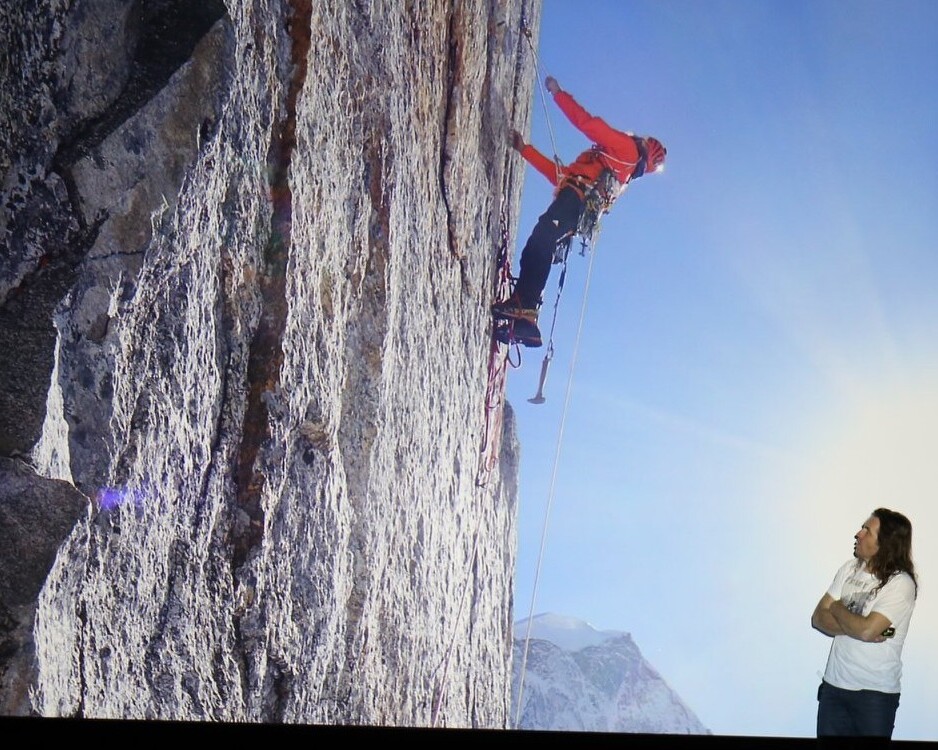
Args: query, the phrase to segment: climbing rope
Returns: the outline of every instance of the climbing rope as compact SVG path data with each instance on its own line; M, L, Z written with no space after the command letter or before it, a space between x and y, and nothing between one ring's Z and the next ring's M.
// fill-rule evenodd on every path
M496 340L493 329L488 364L488 382L485 397L485 416L482 440L480 465L477 472L477 486L485 485L499 457L506 376L509 367L521 367L520 347L515 343L516 359L511 356L511 342L503 353L501 344ZM468 573L460 594L459 607L452 625L452 631L443 660L436 670L433 704L431 708L431 725L436 728L440 721L443 703L447 693L447 678L463 612L470 590L480 542L480 531L484 514L479 512L472 535L473 544L467 568ZM500 214L501 242L497 258L494 294L496 299L504 299L510 295L513 280L510 273L510 256L508 251L510 236L507 208L503 202ZM513 88L511 122L516 120L514 106L522 70L523 45L518 44ZM514 164L510 155L506 153L502 191L503 199L513 181ZM526 26L522 17L521 28L525 32Z
M522 658L516 705L515 728L520 727L527 663L534 612L552 508L555 495L557 475L559 467L566 421L571 397L574 373L584 324L595 251L590 253L577 330L573 347L557 439L549 489L536 564L531 600L527 620L527 630L523 641ZM564 285L570 243L574 240L572 235L562 240L567 244L563 249L563 266L559 280L547 350L542 366L540 382L537 394L530 401L534 403L543 403L543 388L548 368L554 353L553 338L560 298ZM576 233L581 237L583 255L588 247L594 251L598 242L600 217L608 211L608 206L599 211L588 234L581 232L579 226ZM562 163L559 158L548 106L541 87L541 97L557 170L558 184L560 181ZM530 30L525 27L523 31L533 54L539 79L543 77L539 60L531 39ZM624 185L613 195L609 205L615 200L624 188ZM619 161L608 155L609 160Z
M520 726L520 720L532 621L557 478L565 426L572 390L573 377L584 323L594 256L590 254L580 314L570 365L540 543L523 651L517 700L516 726ZM489 356L489 377L485 400L486 415L482 441L482 459L477 476L477 484L485 484L497 461L504 401L504 385L508 366L520 366L520 347L514 344L518 354L517 364L513 363L510 354L512 335L508 329L509 350L502 356L501 344L493 338ZM434 727L438 725L447 688L446 682L459 625L472 580L471 572L463 586L451 638L442 662L438 668L434 703L431 710L431 722ZM554 353L553 338L567 267L567 257L572 236L566 237L559 283L538 395L530 401L543 402L542 390L547 370ZM502 298L511 281L507 252L508 242L507 218L502 213L502 237L495 288L496 298ZM558 156L555 135L543 86L538 85L554 157L557 181L561 181L563 165ZM544 78L536 50L531 39L531 33L522 17L521 30L532 53L538 79ZM473 545L469 563L469 571L475 567L483 516L479 514L473 532ZM594 249L598 239L598 220L588 236L581 235L584 251L588 245Z
M527 620L527 629L524 641L517 701L517 709L515 727L519 727L520 723L526 666L533 616L551 511L555 494L557 473L559 465L566 419L568 413L574 374L580 341L582 334L595 253L590 253L590 261L588 266L576 335L572 352L564 402L562 410L548 495L537 560L530 607ZM596 239L592 245L595 248Z
M477 486L485 486L493 471L498 458L502 425L503 408L505 399L505 383L509 367L516 368L521 366L520 346L513 341L511 324L497 324L493 322L493 327L488 358L488 377L484 403L485 413L480 451L480 461L476 479ZM506 299L510 294L513 280L510 273L510 257L508 252L509 236L508 220L503 209L501 216L501 242L497 258L497 268L494 295L496 299ZM498 325L504 325L507 333L507 349L503 350L498 338Z
M563 165L559 157L551 119L549 113L549 109L544 91L545 87L539 83L537 86L539 92L551 143L553 154L557 185L561 182ZM533 56L536 75L538 82L542 81L542 70L537 53L532 41L530 29L524 24L521 31L531 50ZM543 75L543 79L546 80L547 75Z

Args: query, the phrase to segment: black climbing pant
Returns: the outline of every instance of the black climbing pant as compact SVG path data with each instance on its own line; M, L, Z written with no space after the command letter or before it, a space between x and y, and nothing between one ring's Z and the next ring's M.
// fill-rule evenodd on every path
M541 304L543 290L548 279L557 243L567 235L575 231L585 204L579 194L571 187L562 188L548 208L540 217L523 250L520 260L520 274L515 287L515 292L523 307L536 308Z

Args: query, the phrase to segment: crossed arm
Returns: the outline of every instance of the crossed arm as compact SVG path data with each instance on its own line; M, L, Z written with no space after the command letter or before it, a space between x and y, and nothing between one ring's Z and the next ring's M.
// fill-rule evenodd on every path
M880 613L875 611L866 616L853 613L839 600L835 600L826 592L817 605L811 619L811 623L814 628L830 636L845 635L862 641L875 643L884 641L883 631L891 625L890 620Z

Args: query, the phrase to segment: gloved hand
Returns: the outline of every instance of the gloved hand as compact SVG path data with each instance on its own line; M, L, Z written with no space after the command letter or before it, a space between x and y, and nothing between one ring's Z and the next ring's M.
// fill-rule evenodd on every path
M549 75L545 80L545 85L548 90L551 94L555 94L561 90L561 89L556 79Z

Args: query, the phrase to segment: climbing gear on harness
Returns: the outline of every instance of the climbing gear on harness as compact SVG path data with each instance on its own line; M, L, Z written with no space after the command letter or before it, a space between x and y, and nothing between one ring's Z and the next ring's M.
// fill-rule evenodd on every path
M556 244L553 252L552 263L554 265L564 263L566 262L572 240L576 233L575 229L559 239Z
M613 204L626 186L619 182L612 171L606 168L584 196L584 207L575 233L582 238L584 245L592 245L593 237L597 233L602 216L610 211Z

